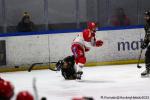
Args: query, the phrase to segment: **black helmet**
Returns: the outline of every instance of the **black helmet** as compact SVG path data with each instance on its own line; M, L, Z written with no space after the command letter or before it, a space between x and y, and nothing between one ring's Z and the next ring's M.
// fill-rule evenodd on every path
M145 15L150 16L150 11L149 10L147 11L144 12Z

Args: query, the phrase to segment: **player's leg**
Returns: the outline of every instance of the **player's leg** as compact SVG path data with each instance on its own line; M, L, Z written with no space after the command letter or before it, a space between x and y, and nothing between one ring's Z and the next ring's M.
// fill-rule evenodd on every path
M150 48L149 46L145 54L145 60L146 70L140 74L143 76L150 74Z
M77 77L77 79L80 79L82 74L83 74L83 73L82 69L84 65L86 62L86 60L84 52L84 48L78 44L73 44L71 48L74 56L75 57L75 61L76 65L75 66Z

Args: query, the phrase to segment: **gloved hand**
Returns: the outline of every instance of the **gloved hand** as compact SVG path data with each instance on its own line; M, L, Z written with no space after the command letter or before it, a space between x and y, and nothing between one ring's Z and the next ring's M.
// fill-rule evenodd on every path
M59 60L56 64L56 67L57 71L60 71L64 63L63 60Z
M87 52L91 49L90 48L85 46L85 52Z
M97 40L96 43L96 47L99 47L103 45L103 41L99 40Z
M141 46L142 49L145 49L147 46L146 42L145 44L144 42Z

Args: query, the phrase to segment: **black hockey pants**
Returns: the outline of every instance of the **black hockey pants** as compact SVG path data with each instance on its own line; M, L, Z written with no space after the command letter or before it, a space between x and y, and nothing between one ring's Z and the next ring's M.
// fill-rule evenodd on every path
M150 46L148 46L148 47L145 54L145 59L146 69L150 70Z

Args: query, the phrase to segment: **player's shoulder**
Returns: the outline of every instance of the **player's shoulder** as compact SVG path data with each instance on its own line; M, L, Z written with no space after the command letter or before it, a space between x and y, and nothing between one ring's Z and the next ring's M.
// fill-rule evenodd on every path
M64 58L64 61L66 61L74 59L74 56L72 55L70 56L68 56Z
M83 32L84 33L90 32L90 30L88 29L84 29Z

